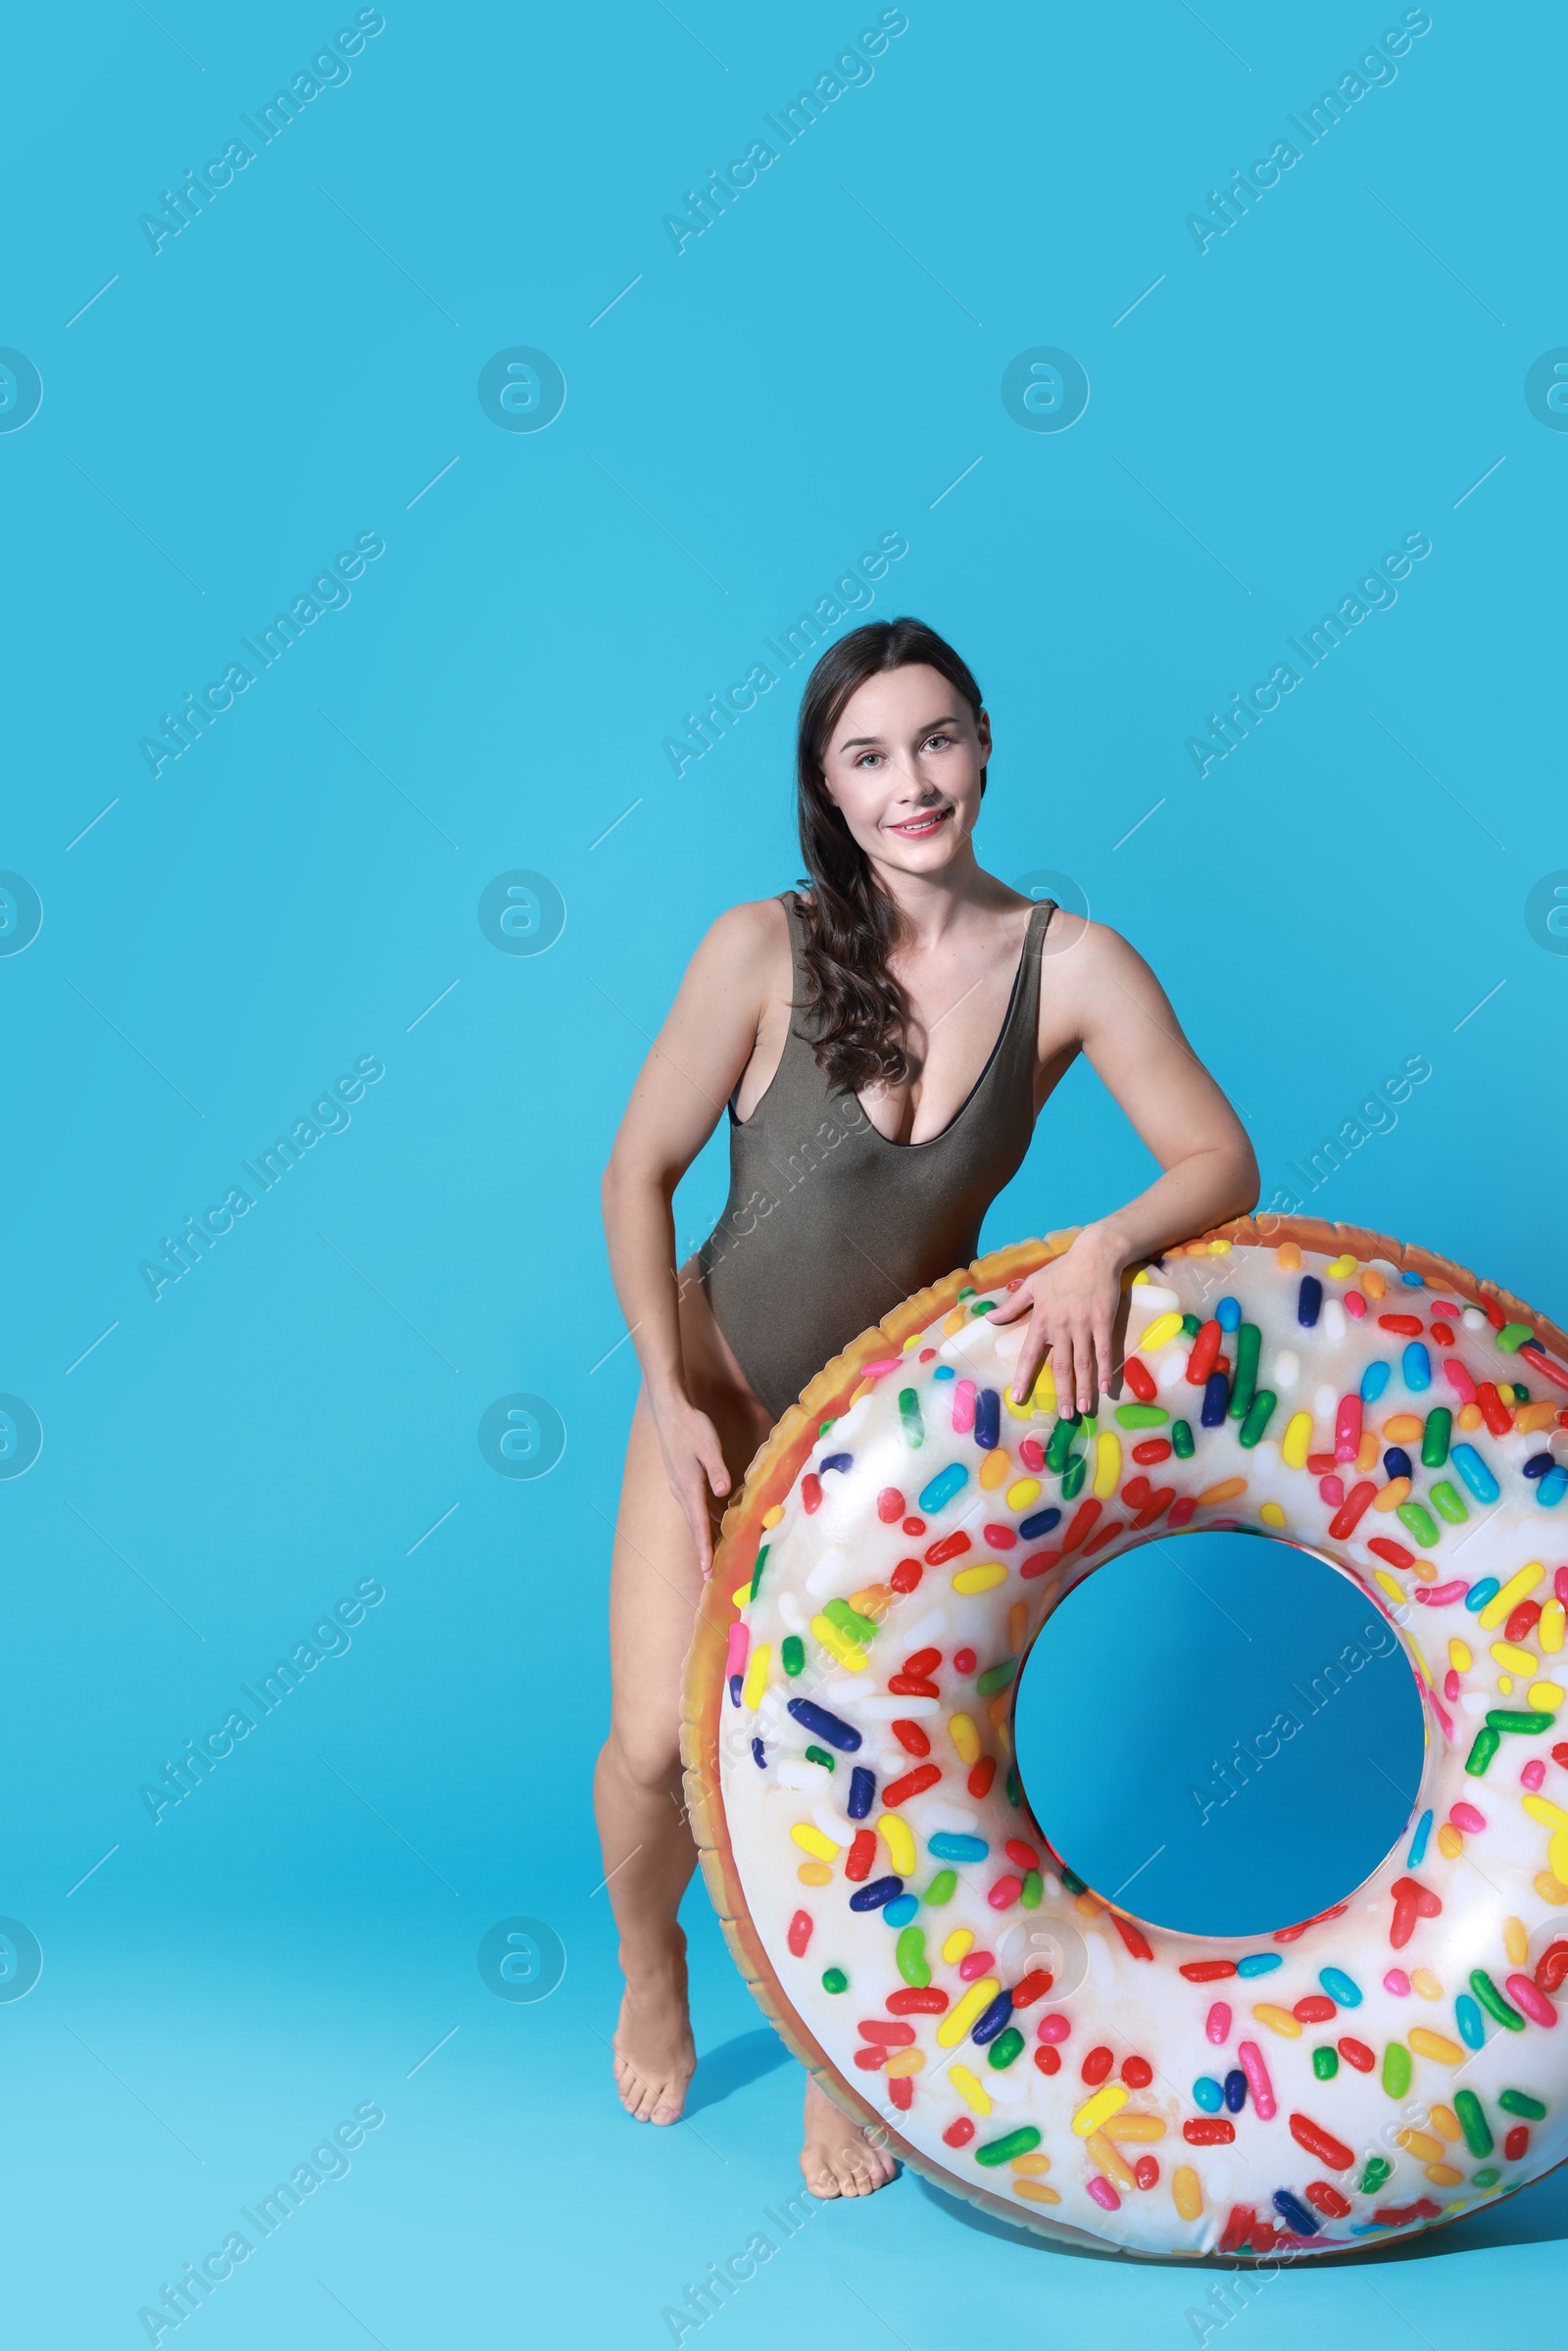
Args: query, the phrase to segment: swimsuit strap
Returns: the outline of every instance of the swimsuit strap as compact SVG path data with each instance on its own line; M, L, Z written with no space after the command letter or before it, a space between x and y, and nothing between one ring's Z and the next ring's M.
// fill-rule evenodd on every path
M1003 1061L1015 1076L1021 1037L1031 1077L1038 1027L1041 950L1058 902L1049 899L1037 902L1032 909L1002 1032L964 1105L973 1100ZM792 956L793 996L795 1006L781 1060L811 1050L812 1039L808 1031L815 1016L806 1008L810 983L805 960L807 927L795 890L777 894L788 923Z
M777 1419L821 1365L905 1298L976 1256L986 1208L1022 1166L1033 1128L1041 944L1054 908L1048 901L1031 910L1001 1033L966 1101L943 1132L919 1145L894 1144L873 1126L853 1090L833 1087L815 1060L816 1019L807 1008L806 925L794 892L779 894L791 931L794 1006L777 1069L744 1124L730 1111L730 1190L725 1208L699 1255L715 1318L754 1393Z
M1013 1088L1021 1091L1030 1104L1030 1120L1033 1124L1033 1083L1037 1049L1043 943L1057 903L1049 899L1037 903L1032 910L1004 1025L989 1061L970 1098L971 1102L987 1083L1004 1090L1004 1100Z

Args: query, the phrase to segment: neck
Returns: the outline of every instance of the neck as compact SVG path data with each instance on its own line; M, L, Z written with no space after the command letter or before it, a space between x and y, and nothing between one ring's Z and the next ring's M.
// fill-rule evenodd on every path
M998 883L978 865L970 839L965 839L952 859L938 872L916 875L874 858L870 860L879 886L897 908L903 940L922 948L936 945L999 896Z

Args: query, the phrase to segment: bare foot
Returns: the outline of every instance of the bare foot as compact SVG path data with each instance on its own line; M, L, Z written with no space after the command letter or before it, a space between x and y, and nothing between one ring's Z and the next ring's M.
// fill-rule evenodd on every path
M814 2082L808 2081L805 2102L805 2141L800 2161L808 2188L817 2198L868 2195L893 2179L897 2167L889 2152L871 2143L864 2130L840 2111Z
M665 2126L678 2121L697 2060L687 2008L687 1976L683 1940L664 1965L627 1981L613 2041L615 2082L624 2108L635 2119Z

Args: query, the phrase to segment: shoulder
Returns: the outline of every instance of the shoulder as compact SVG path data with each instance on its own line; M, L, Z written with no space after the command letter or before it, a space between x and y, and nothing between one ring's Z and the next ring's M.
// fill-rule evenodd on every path
M769 985L782 972L784 993L789 993L792 957L788 921L783 907L776 897L737 904L720 914L710 927L694 955L692 968L708 979L733 985Z
M1070 959L1088 973L1104 974L1142 961L1125 938L1107 925L1057 906L1047 928L1042 946L1042 957L1059 961Z
M1055 1028L1064 1014L1080 1038L1112 1024L1136 1007L1149 1008L1161 1000L1160 984L1137 949L1115 929L1060 907L1052 918L1042 945L1042 968L1047 980L1042 990L1042 1022Z

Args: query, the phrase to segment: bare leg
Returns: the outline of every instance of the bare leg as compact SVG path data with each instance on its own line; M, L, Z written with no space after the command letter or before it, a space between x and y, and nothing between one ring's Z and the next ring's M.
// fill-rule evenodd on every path
M625 1991L613 2042L617 2087L629 2115L662 2125L678 2121L695 2062L686 1996L685 1939L676 1916L697 1860L684 1809L679 1753L679 1684L702 1585L690 1531L668 1486L651 1412L639 1395L629 1439L612 1559L611 1596L612 1726L595 1771L594 1795L609 1894L617 1925ZM683 1342L695 1396L715 1421L737 1490L752 1453L767 1433L768 1417L748 1390L712 1320L700 1287L687 1279L682 1301ZM808 2187L819 2198L871 2193L895 2174L893 2160L808 2081L801 2166Z
M678 1746L680 1677L702 1583L690 1532L669 1488L650 1411L639 1395L628 1445L612 1561L611 1597L612 1727L595 1772L594 1795L609 1894L617 1926L625 1989L614 2040L616 2082L623 2103L633 2118L666 2125L678 2119L695 2061L686 1998L685 1937L677 1923L678 1905L695 1867L696 1853L685 1816Z

